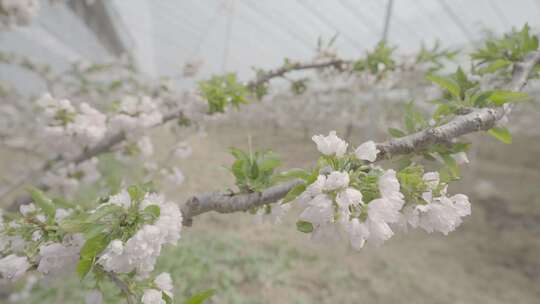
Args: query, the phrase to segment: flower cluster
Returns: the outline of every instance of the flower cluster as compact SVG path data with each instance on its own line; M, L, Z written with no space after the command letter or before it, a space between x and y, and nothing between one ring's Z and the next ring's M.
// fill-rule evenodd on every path
M174 288L172 279L169 273L164 272L159 275L155 278L153 282L156 288L146 289L144 292L141 301L144 304L167 304L163 297L173 298L173 288Z
M318 170L318 175L310 181L304 191L296 197L296 202L303 208L297 224L299 230L311 233L314 238L339 237L345 236L353 248L359 249L367 242L378 246L394 235L394 231L399 228L406 229L408 225L414 228L419 227L428 232L439 231L446 235L458 227L462 222L462 217L470 215L470 206L467 196L460 194L450 197L446 196L447 185L440 181L438 173L430 172L420 176L420 181L414 181L419 193L408 193L409 196L414 195L421 197L421 201L407 201L400 184L399 173L405 179L415 179L416 170L407 174L390 169L386 170L370 164L376 160L379 151L376 144L371 141L362 144L349 156L346 151L348 144L333 131L327 136L319 135L312 137L323 157L318 162L324 166Z
M140 296L142 303L170 303L173 297L173 283L169 273L163 273L154 278L150 277L164 244L176 244L179 239L182 225L182 215L178 206L174 203L166 201L163 196L146 190L141 186L133 186L110 197L93 210L84 210L79 207L65 209L56 205L65 203L58 203L48 198L38 190L31 191L35 203L20 206L20 215L11 217L7 224L0 215L0 280L17 280L33 269L42 276L48 276L67 271L76 271L83 279L90 270L95 273L92 280L101 280L110 276L130 287L130 296ZM100 290L93 290L86 295L86 303L102 304L104 297ZM36 279L32 274L29 278Z
M55 156L59 155L68 158L78 157L86 150L98 146L120 132L125 132L125 138L116 146L114 155L115 159L124 165L131 164L135 161L147 170L150 176L160 175L162 180L175 186L181 184L185 178L182 172L177 168L167 167L163 168L151 159L154 155L155 149L152 140L147 134L148 128L155 126L163 121L163 115L161 111L159 99L153 99L147 96L128 96L121 99L111 113L105 114L84 103L74 106L70 100L53 98L50 94L45 94L36 101L39 111L40 128L37 129L37 135L46 141L46 150ZM98 158L94 157L78 163L70 163L57 169L49 170L43 178L42 182L49 188L68 197L73 197L81 184L92 184L100 179L101 175L98 169ZM169 154L182 158L188 157L191 153L191 147L184 142L180 142Z
M73 211L69 209L57 208L53 214L48 215L41 209L32 203L20 206L20 217L14 219L5 226L2 222L0 234L0 251L6 255L0 261L0 274L3 279L16 280L32 267L42 274L51 274L74 269L79 257L79 251L85 240L82 234L60 234L55 225Z
M174 167L162 168L159 171L159 173L163 179L171 185L175 186L179 186L184 183L186 177L185 176L183 172L178 167L172 166Z
M291 208L290 204L283 203L283 201L279 201L273 206L268 205L264 205L256 210L256 214L255 223L260 224L267 222L274 224L280 224L283 218Z
M467 216L471 214L471 207L467 196L462 194L458 194L451 197L446 197L447 185L441 184L438 172L427 172L423 177L427 185L427 191L422 193L422 197L426 204L410 205L404 208L400 219L400 223L405 230L409 224L413 228L419 227L430 233L434 231L438 231L446 235L457 228L462 222L462 217ZM439 190L438 196L433 194Z
M71 163L54 171L48 171L43 178L43 183L49 187L59 190L59 192L65 195L72 195L78 188L80 184L89 185L98 181L101 175L98 169L98 159L94 157L78 164Z
M147 96L126 96L119 102L117 112L110 120L111 128L115 130L122 130L127 131L146 128L157 125L162 122L163 116L159 108L158 102Z
M40 8L39 0L0 0L0 27L10 28L15 26L26 25L30 23L33 18L37 16Z
M42 110L39 120L43 121L39 130L48 144L54 145L56 151L67 154L74 154L78 153L85 147L91 147L97 143L105 137L107 129L106 120L106 116L86 103L81 103L78 108L74 107L70 101L66 99L55 99L49 94L44 94L36 103Z
M82 234L76 234L72 235L66 235L62 242L44 242L39 248L39 252L38 259L39 263L37 269L40 272L44 274L48 274L56 272L73 271L79 259L79 253L81 248L85 241L85 240Z
M134 271L141 277L147 277L149 273L153 271L155 264L157 258L160 254L162 246L166 244L171 244L175 245L180 237L180 232L182 225L182 216L177 205L173 203L165 201L163 196L152 193L148 193L140 203L138 207L140 211L144 211L147 207L156 206L159 208L159 215L153 224L144 224L135 234L125 241L118 239L111 241L107 248L98 258L98 263L102 265L105 270L120 273L128 273ZM109 198L109 203L117 205L123 208L128 209L132 207L132 199L126 190Z

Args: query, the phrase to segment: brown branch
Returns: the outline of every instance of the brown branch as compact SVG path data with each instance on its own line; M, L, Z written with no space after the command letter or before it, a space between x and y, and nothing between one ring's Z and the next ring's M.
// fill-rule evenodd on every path
M339 59L334 59L322 62L306 63L291 63L277 69L268 71L247 84L247 88L253 89L260 85L264 84L274 78L281 77L290 72L304 70L325 68L330 67L334 67L339 70L343 69L343 67L352 61L348 61Z

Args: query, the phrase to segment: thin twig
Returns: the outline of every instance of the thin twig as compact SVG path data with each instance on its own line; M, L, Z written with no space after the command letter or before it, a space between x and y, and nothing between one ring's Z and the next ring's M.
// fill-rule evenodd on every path
M136 302L134 298L134 296L129 287L125 282L118 277L115 273L107 271L103 271L115 285L125 294L126 298L128 304L135 304Z

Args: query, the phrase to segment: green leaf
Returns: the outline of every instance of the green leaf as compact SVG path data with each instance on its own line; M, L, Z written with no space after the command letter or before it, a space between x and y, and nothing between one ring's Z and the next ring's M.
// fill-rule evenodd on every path
M162 298L165 302L167 304L173 304L173 299L164 292L162 292Z
M388 131L391 136L395 138L405 137L404 136L406 135L405 132L401 131L401 130L394 128L389 128Z
M231 147L230 148L230 153L238 160L248 160L249 158L247 154L243 151L237 148Z
M97 209L94 213L90 214L85 220L85 222L89 223L93 223L106 216L112 214L119 213L123 213L125 212L123 208L121 206L113 204L109 204L107 205L103 205Z
M52 202L55 206L58 206L64 208L76 208L77 206L77 205L62 198L54 198L53 197Z
M251 179L257 179L257 178L259 175L259 168L257 162L255 162L255 161L251 163L250 172L249 172Z
M147 193L152 193L157 192L157 187L154 181L149 181L144 183L140 186L141 190Z
M285 172L280 173L272 177L272 182L273 184L279 182L290 180L297 178L302 179L306 181L309 178L311 174L308 172L302 169L292 169Z
M457 163L453 157L449 154L440 154L443 159L445 164L449 171L452 177L457 178L459 177L460 173L459 167Z
M306 180L306 184L311 184L317 180L318 179L320 167L318 165L317 167L313 169L311 174L310 175Z
M271 171L278 167L281 163L281 161L278 156L272 153L268 153L262 161L259 166L259 169L264 172L269 171Z
M435 111L433 115L433 118L438 121L438 120L442 119L441 118L454 113L454 111L450 105L446 103L442 104L440 104Z
M306 188L306 184L299 184L292 188L283 199L283 203L287 203L295 199L302 193L304 192Z
M407 131L407 132L411 133L415 132L415 124L413 119L411 115L405 115L405 119L404 117L405 123L405 127Z
M491 91L487 91L483 92L479 92L473 95L471 99L471 103L476 107L483 107L487 106L490 101L490 96L495 92Z
M296 224L298 232L299 231L305 233L309 233L313 232L313 227L312 223L306 221L298 220Z
M506 103L513 102L517 102L522 101L530 99L529 98L528 94L524 92L500 91L495 91L489 96L489 100L495 105L500 106Z
M231 170L236 179L237 179L241 180L245 178L243 167L244 167L244 161L242 160L238 160L234 162L231 168Z
M29 190L32 199L37 206L46 214L48 218L53 218L55 217L56 209L52 201L52 200L45 196L45 195L41 190L32 187Z
M431 155L430 153L426 152L424 154L423 152L423 157L427 160L432 161L436 161L436 158Z
M447 90L456 98L460 99L460 93L461 91L459 85L452 79L448 77L443 77L432 74L425 77L427 78L427 79L436 84L442 88Z
M209 299L210 298L215 294L215 290L211 289L210 289L196 294L187 300L186 300L185 304L203 304L205 300Z
M145 213L146 213L150 214L156 218L158 218L160 215L160 207L157 205L152 204L152 205L147 206L143 211Z
M59 225L63 231L70 233L75 233L80 232L86 229L87 229L90 224L85 222L81 220L63 219L59 224Z
M93 259L80 259L78 263L76 269L76 271L79 276L81 280L86 276L91 269L93 264Z
M399 159L394 162L397 164L398 171L399 170L403 169L409 166L412 162L410 157L403 157Z
M427 127L427 123L421 112L416 108L414 104L414 99L405 104L405 115L404 120L405 124L405 128L407 132L412 133L420 129Z
M81 231L83 232L84 236L86 239L90 239L96 236L104 231L104 230L109 226L104 224L86 223L82 230Z
M106 233L100 233L94 237L87 240L82 247L80 251L80 255L82 259L93 259L97 255L103 251L108 245L110 241L109 235Z
M482 75L496 72L497 70L505 68L511 65L512 63L511 61L504 59L497 59L486 66L482 68L478 69L478 74Z
M471 145L471 143L463 142L455 142L457 143L453 143L451 148L450 150L452 154L455 154L460 152L464 152L468 151Z
M471 86L471 84L468 79L466 75L461 68L462 67L458 67L456 72L455 73L455 77L461 93L462 93ZM462 99L463 98L463 94L460 94L460 98Z
M488 130L488 134L502 142L506 144L508 144L512 143L512 138L510 133L509 130L503 127L495 127Z
M132 201L139 202L144 198L145 194L145 192L139 187L135 185L134 185L127 187L127 192L128 192L130 197Z

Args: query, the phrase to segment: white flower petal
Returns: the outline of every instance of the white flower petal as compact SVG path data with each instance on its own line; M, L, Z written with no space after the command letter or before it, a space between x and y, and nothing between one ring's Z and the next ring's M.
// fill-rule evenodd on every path
M356 157L361 160L366 160L370 162L374 162L377 158L378 153L380 152L377 148L376 144L372 141L367 141L356 148L355 153Z

